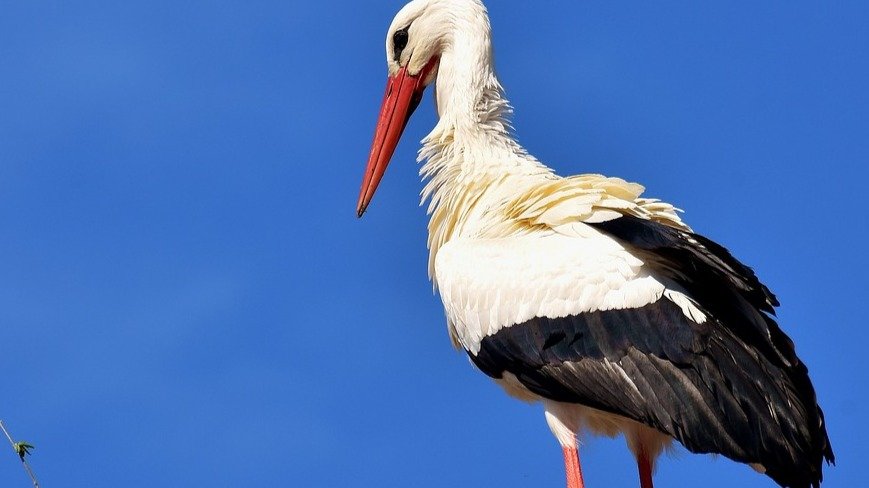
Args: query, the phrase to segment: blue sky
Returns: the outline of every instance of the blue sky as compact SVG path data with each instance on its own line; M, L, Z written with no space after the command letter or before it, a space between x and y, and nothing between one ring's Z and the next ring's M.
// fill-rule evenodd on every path
M401 1L355 2L239 1L6 2L0 23L0 416L16 436L36 444L32 464L45 487L266 486L562 486L562 458L538 408L510 400L449 345L439 301L426 278L425 214L418 205L417 142L435 123L433 106L428 96L411 122L368 215L358 222L353 209L386 77L382 38ZM869 227L863 203L869 158L869 7L865 2L637 1L524 2L490 2L498 71L516 109L515 126L523 145L562 174L597 172L641 182L655 195L683 207L687 221L752 266L781 299L780 320L809 367L828 421L839 466L828 470L826 487L856 487L864 480L867 388L866 249ZM656 480L661 487L774 487L771 481L734 462L680 452L662 462ZM588 486L637 486L632 462L621 440L591 439L582 454ZM29 483L12 452L0 457L0 485L26 487Z

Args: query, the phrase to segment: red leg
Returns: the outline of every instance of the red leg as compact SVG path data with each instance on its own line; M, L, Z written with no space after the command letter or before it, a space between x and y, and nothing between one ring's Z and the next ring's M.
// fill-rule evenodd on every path
M641 488L653 488L652 473L652 466L647 454L641 449L637 457L637 462L640 480L640 484Z
M567 488L584 488L584 484L579 460L577 447L564 447L563 450L567 480Z

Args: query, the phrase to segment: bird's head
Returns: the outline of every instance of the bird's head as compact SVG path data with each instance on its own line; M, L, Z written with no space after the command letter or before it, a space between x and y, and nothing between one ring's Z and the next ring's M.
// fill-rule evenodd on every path
M361 217L369 204L392 156L407 122L421 100L426 87L434 82L437 76L441 56L450 46L456 18L470 7L483 8L479 0L413 0L400 10L389 27L386 38L386 52L388 71L386 91L378 119L357 205L357 215Z

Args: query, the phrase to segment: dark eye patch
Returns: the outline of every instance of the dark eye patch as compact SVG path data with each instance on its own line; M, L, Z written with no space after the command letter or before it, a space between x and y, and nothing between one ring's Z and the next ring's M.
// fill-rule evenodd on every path
M393 34L393 41L394 59L398 61L404 48L406 47L409 39L408 28L404 28L397 31Z

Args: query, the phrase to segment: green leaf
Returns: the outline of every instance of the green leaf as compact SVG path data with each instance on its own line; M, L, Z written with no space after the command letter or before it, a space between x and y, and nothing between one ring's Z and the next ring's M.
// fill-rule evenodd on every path
M25 441L21 441L13 444L13 448L22 460L23 460L25 456L31 454L30 450L35 449L35 447Z

